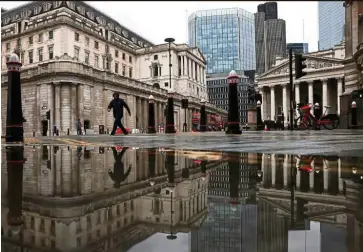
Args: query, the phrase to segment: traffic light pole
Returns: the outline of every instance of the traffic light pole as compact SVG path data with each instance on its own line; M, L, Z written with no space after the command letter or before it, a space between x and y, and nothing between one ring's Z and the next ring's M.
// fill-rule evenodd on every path
M290 130L293 131L294 125L294 110L295 96L293 80L293 75L292 58L293 58L292 54L292 50L290 47L289 52L289 70L290 88Z

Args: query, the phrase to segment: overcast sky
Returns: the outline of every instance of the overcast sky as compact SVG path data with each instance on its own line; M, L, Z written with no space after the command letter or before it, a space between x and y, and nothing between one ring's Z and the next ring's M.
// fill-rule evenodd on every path
M242 8L252 13L257 12L257 5L264 2L234 1L236 2L221 1L211 2L205 1L197 2L199 1L184 2L180 1L160 2L137 2L126 2L128 1L119 2L115 1L111 2L100 2L96 1L88 3L90 4L119 22L119 23L141 35L143 37L156 44L163 43L166 37L174 37L177 43L183 43L187 42L187 16L195 11L200 10L237 7ZM296 42L305 42L309 43L309 52L316 51L318 43L318 2L312 1L307 2L294 1L290 2L278 2L278 16L286 21L287 37L287 43ZM1 7L8 9L13 8L25 3L25 1L13 2L8 2L0 1ZM303 19L305 29L303 34Z

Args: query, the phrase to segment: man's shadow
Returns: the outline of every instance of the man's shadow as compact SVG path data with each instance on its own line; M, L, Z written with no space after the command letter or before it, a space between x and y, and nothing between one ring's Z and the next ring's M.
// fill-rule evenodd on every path
M114 182L114 187L116 188L120 188L122 182L124 182L129 175L131 171L131 164L125 174L124 169L124 163L122 162L122 158L126 151L127 151L128 147L126 147L122 148L122 151L118 152L115 147L111 147L115 161L114 164L114 168L113 173L110 168L108 171L108 173L110 177Z

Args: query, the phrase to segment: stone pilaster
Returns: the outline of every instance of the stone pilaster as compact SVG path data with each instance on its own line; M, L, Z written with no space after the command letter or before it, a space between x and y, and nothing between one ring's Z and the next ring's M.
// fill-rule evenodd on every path
M61 94L61 100L60 102L61 106L60 110L61 114L61 124L60 131L62 131L62 134L67 134L67 129L70 129L71 119L71 88L70 83L63 83L60 90Z
M51 126L53 132L53 126L56 125L60 130L61 124L60 126L61 120L61 84L59 83L54 83L55 88L54 93L55 98L54 100L55 104L54 105L55 109L54 110L55 114L55 118L54 122Z
M340 97L343 93L343 89L342 78L338 78L337 81L337 113L339 116L340 112L340 105L341 107L340 101Z
M130 117L127 112L125 118L127 122L127 127L132 129L136 128L136 116L135 118L136 112L136 97L133 95L128 95L127 94L126 101L130 109L131 113L131 117Z
M70 134L76 134L76 123L78 118L77 115L78 114L77 109L77 99L78 101L77 92L77 87L73 82L71 85L71 121Z
M81 121L83 127L84 125L84 88L83 84L78 84L77 89L78 107L77 105L78 113L78 117Z

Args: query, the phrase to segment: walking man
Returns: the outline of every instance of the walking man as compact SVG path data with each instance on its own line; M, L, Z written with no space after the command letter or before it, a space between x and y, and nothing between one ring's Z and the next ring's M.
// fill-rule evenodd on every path
M119 93L114 93L113 96L114 98L110 103L108 107L107 111L110 112L111 108L113 109L114 123L112 131L110 135L114 135L116 131L117 127L121 128L121 129L125 136L126 135L128 134L127 130L124 127L121 122L121 120L123 117L123 108L125 107L128 112L129 116L131 116L131 112L130 109L124 100L119 98Z

